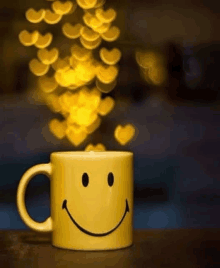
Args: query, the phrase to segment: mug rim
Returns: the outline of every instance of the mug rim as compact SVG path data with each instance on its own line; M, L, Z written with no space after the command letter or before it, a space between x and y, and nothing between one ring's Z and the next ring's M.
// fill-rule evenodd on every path
M114 157L129 156L133 156L133 152L129 151L56 151L58 152L53 152L52 151L51 156L57 156L78 157Z

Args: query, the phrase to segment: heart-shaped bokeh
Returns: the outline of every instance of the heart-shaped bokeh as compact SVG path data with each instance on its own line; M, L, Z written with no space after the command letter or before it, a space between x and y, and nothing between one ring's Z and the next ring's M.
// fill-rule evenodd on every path
M117 126L114 133L115 138L121 145L125 145L131 141L135 134L135 129L133 125L132 124L128 124L124 126L120 125Z

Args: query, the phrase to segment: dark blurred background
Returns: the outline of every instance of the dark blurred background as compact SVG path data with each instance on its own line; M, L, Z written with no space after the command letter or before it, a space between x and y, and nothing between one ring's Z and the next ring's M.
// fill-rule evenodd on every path
M22 46L18 39L19 32L25 29L30 31L36 28L43 31L53 31L55 36L54 45L59 45L61 33L61 23L51 26L41 23L37 26L26 21L24 13L30 7L37 9L48 6L50 2L42 0L34 1L15 0L1 2L0 7L1 50L0 57L0 114L1 118L0 147L0 170L1 174L0 187L0 229L26 229L18 214L16 206L16 191L21 176L27 169L36 164L49 162L49 156L52 151L75 150L84 150L88 143L103 143L108 150L132 150L135 156L135 199L134 228L187 228L220 227L220 166L219 162L220 152L220 45L219 23L220 2L213 0L197 0L175 1L169 0L165 3L161 0L137 1L127 0L108 0L105 7L113 7L118 13L115 23L121 30L120 38L113 44L122 51L122 56L117 87L109 94L115 98L116 107L103 121L100 128L80 146L75 148L66 140L60 141L51 134L48 127L49 120L57 116L37 99L36 78L29 70L28 65L29 61L36 56L36 48ZM166 57L167 82L161 86L149 84L141 78L139 68L135 59L135 50L139 48L160 50ZM44 221L50 214L49 204L50 192L49 179L38 174L30 183L27 190L27 208L33 218L38 221ZM120 146L113 137L113 132L117 124L133 123L139 131L136 139L126 146Z

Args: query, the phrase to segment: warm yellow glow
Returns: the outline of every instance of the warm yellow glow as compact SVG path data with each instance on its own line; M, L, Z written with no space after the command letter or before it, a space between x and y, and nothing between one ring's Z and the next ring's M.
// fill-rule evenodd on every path
M79 94L77 93L72 93L68 91L67 91L59 96L59 101L61 108L62 114L66 116L71 112L71 108L75 108L78 109L78 100Z
M103 39L104 40L109 42L113 42L114 41L119 37L120 33L120 29L116 26L113 26L109 28L109 30L101 34L101 35Z
M71 48L71 53L74 58L79 61L85 61L92 57L92 51L80 46L76 44L74 44Z
M40 60L37 59L32 59L29 64L29 69L30 67L31 72L37 76L41 76L45 75L48 71L49 70L49 66L44 64L38 61Z
M57 113L61 111L61 105L60 107L59 97L55 94L52 93L44 95L46 103L48 106L52 111Z
M65 87L67 87L71 84L65 79L64 75L64 72L62 72L56 71L54 76L56 81L60 86Z
M82 86L84 83L79 77L77 73L74 69L70 69L66 71L61 73L61 79L64 81L62 81L65 85L69 87L70 86Z
M88 6L90 6L90 8L94 7L96 5L97 1L98 0L84 0L85 4Z
M63 59L59 58L52 64L52 67L55 71L60 72L64 72L70 69L69 58L69 57Z
M160 85L166 81L167 75L166 76L167 72L166 69L160 66L159 66L155 68L150 68L148 74L149 77L153 84L158 85Z
M162 58L160 55L153 51L141 51L137 50L135 54L136 60L139 66L143 67L144 68L148 68L155 67L161 64L163 59Z
M103 83L109 84L109 83L113 82L116 78L118 74L118 68L116 66L110 65L112 66L106 66L103 65L99 66L99 67L97 71L97 78Z
M86 12L83 17L83 20L86 25L94 30L96 28L102 26L103 23L94 15L93 16L90 12Z
M101 48L99 54L100 52L100 57L104 63L108 64L109 65L114 65L120 60L121 56L121 51L119 49L115 48L114 48L111 50L110 51L105 48Z
M95 6L93 7L95 8L99 8L103 6L105 4L106 0L97 0L97 2Z
M74 5L73 2L69 1L64 2L58 1L56 1L52 3L52 8L55 13L60 15L64 15L69 13L73 8L74 6L75 8L76 10L76 4Z
M75 68L75 70L79 79L85 83L90 81L95 78L96 72L96 68L93 62L87 61L83 61L85 62L79 62Z
M101 94L99 90L95 87L91 90L92 89L88 89L86 86L82 88L79 93L78 104L79 107L85 107L90 110L93 111L95 111L98 107L100 103L101 99Z
M76 0L78 5L82 8L85 9L89 9L94 8L97 2L97 0Z
M152 85L152 82L150 78L149 77L149 69L145 68L141 68L140 70L140 74L141 78L147 82L147 83Z
M59 54L59 50L56 48L54 48L50 50L44 49L40 49L37 54L39 59L40 59L41 62L47 65L53 64L58 58Z
M48 47L51 43L53 38L53 35L50 33L44 34L46 35L40 35L42 34L38 33L38 38L34 45L38 48L41 49Z
M141 75L144 80L149 84L155 85L157 86L161 85L165 83L167 79L167 71L166 67L165 58L161 53L151 50L147 50L145 51L141 50L137 50L135 54L136 60L140 68Z
M115 21L116 15L117 15L115 10L111 8L105 11L101 8L99 8L95 10L96 17L101 21L103 22L101 23L109 23L113 21L114 19Z
M64 138L66 134L66 130L67 126L65 121L62 122L57 119L52 119L49 123L49 128L51 132L55 137L59 139L63 139Z
M89 42L96 41L100 36L100 34L89 28L85 26L83 26L80 31L81 35L86 41L91 41Z
M108 84L104 83L102 83L97 77L96 81L96 85L100 92L104 93L108 93L110 92L116 87L117 83L117 79L113 80L114 81Z
M85 149L85 151L106 151L106 149L104 145L100 143L96 144L98 145L89 144Z
M90 41L92 42L85 40L81 35L80 40L81 44L87 49L91 49L91 50L96 48L101 44L102 40L102 38L100 37L94 41Z
M79 37L80 35L80 31L83 26L82 24L78 23L74 25L73 25L69 23L65 23L62 28L63 34L67 37L71 39L75 39Z
M30 22L33 23L38 23L42 21L44 19L46 12L44 9L39 9L41 10L37 11L32 8L31 8L27 10L25 14L26 15L26 19Z
M39 85L43 92L48 93L50 93L54 91L58 87L58 83L56 81L54 77L41 76L38 81L39 83Z
M111 25L111 23L104 23L100 26L92 29L94 30L94 31L101 34L102 33L104 33L108 31Z
M86 107L79 107L74 115L71 114L70 117L73 118L74 118L74 122L79 125L84 126L88 126L95 122L98 116L97 113Z
M71 56L69 58L69 63L73 70L74 69L75 71L75 69L79 63L79 62L75 57Z
M124 126L124 127L120 125L117 126L115 130L114 135L115 139L122 145L125 145L130 142L133 138L135 134L135 129L133 125L132 124L128 124Z
M44 17L44 21L49 24L54 24L58 23L62 18L62 15L61 14L57 14L48 9L47 9Z
M100 117L96 117L98 118L90 125L85 128L87 129L85 129L88 134L91 134L98 129L101 123L101 118Z
M80 39L71 41L73 43L70 51L65 51L66 45L55 48L46 49L52 44L53 36L50 32L43 35L37 31L30 33L27 31L22 31L19 35L19 39L22 44L26 46L34 45L38 49L37 54L38 59L34 59L29 63L30 71L38 77L38 94L42 96L42 99L53 112L60 113L64 118L63 122L53 118L49 123L49 128L53 135L59 139L66 137L76 147L86 140L87 136L91 134L100 127L102 117L110 113L113 109L115 105L115 100L109 96L102 99L102 93L108 93L116 87L119 70L117 64L121 58L121 51L116 48L111 49L101 48L98 55L94 50L100 46L103 40L109 42L115 41L120 35L119 27L111 26L117 15L116 11L112 8L106 9L102 8L106 0L46 0L51 2L51 9L41 9L37 11L32 8L28 9L26 13L27 20L32 23L38 23L42 21L52 25L61 21L62 17L68 14L72 14L76 9L77 5L83 9L82 22L75 20L75 26L66 20L62 27L62 32L64 36L70 39ZM119 143L126 143L132 138L130 125L116 131ZM159 72L148 69L147 75L152 83L159 83ZM95 150L99 151L106 150L104 145L100 143L95 146L91 144L86 147L86 150ZM58 57L65 52L64 58ZM124 137L127 130L126 142Z
M35 31L31 33L27 32L29 31L24 30L20 32L19 37L20 42L25 46L30 46L34 45L37 41L39 36L39 32L37 31Z
M76 0L72 0L73 5L70 11L66 14L64 15L69 15L74 13L77 8L77 5Z
M112 111L115 105L115 102L113 98L109 96L105 98L106 99L101 100L100 104L97 110L97 111L100 115L105 116Z
M75 146L77 146L81 144L87 138L88 134L86 132L84 127L75 125L68 125L67 129L66 130L66 136L71 143Z

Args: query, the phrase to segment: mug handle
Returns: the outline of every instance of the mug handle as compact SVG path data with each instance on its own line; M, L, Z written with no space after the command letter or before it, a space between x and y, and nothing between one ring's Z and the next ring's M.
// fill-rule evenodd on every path
M33 220L29 215L26 208L25 201L25 194L27 186L30 180L36 175L41 174L45 174L50 180L51 178L51 164L49 163L47 164L39 164L32 167L27 170L23 175L19 183L17 193L17 205L18 211L23 221L27 226L35 231L42 232L51 232L52 230L52 221L51 217L48 217L44 222L40 223Z

